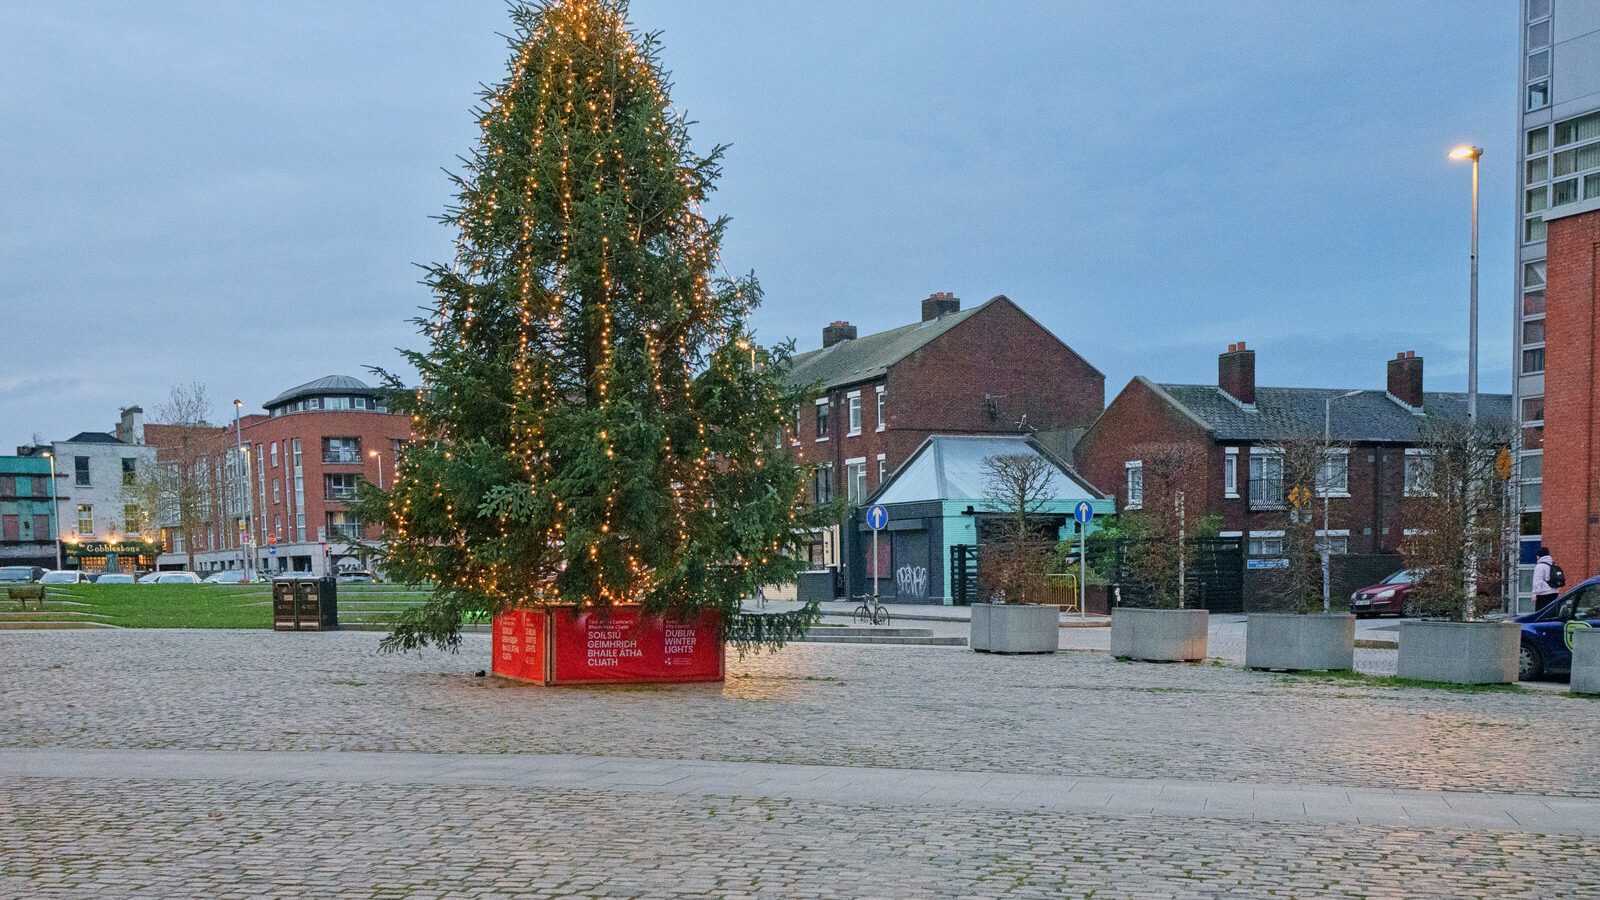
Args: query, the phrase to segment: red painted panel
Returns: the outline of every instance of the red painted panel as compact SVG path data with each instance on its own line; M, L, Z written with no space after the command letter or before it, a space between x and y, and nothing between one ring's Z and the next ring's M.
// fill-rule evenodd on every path
M545 628L547 613L544 609L529 610L511 610L495 617L492 632L492 670L496 675L543 684L547 682L545 670L546 649Z
M642 617L638 607L614 607L604 616L594 611L551 610L551 627L554 659L552 683L563 684L594 682L673 682L718 681L723 679L723 648L719 640L715 613L705 612L692 622L668 621L660 617Z

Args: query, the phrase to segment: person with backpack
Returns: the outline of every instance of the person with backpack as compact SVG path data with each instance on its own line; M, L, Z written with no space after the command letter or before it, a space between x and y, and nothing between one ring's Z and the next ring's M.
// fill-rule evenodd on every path
M1536 609L1541 609L1559 596L1559 589L1566 585L1565 575L1560 566L1555 563L1549 549L1541 545L1537 552L1537 560L1532 577L1532 590L1534 594Z

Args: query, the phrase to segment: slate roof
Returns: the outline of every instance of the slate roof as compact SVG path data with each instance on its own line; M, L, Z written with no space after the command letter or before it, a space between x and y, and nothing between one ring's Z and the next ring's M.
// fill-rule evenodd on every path
M62 443L99 444L121 444L124 443L110 433L100 432L82 432Z
M826 389L873 379L883 375L889 367L1001 298L997 297L977 306L939 317L837 343L831 346L798 354L793 357L789 378L791 384L804 386L818 383Z
M1025 435L932 435L872 499L875 503L889 504L937 500L984 500L989 482L982 463L987 457L999 455L1020 455L1043 456L1054 464L1049 487L1051 500L1101 499L1101 495L1073 470L1056 457L1044 452Z
M1268 441L1300 436L1319 436L1323 433L1325 400L1346 393L1346 389L1257 387L1255 410L1247 410L1214 385L1160 384L1142 378L1138 379L1207 428L1216 439L1226 441ZM1333 402L1330 419L1332 439L1346 443L1418 443L1418 428L1426 416L1466 419L1466 393L1424 392L1423 416L1403 408L1383 390L1364 390L1360 394ZM1508 394L1478 394L1479 418L1511 421L1511 399Z
M351 376L331 375L288 389L263 405L268 409L285 404L304 397L332 394L344 394L375 395L377 390Z

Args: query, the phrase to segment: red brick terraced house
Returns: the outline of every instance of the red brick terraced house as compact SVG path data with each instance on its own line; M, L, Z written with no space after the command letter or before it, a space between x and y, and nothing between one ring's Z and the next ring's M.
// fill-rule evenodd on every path
M1398 569L1398 552L1406 530L1405 509L1423 458L1418 446L1420 424L1430 417L1466 418L1466 394L1424 391L1423 358L1407 351L1388 362L1385 389L1257 387L1254 352L1240 341L1219 357L1219 377L1216 385L1158 383L1144 377L1134 378L1117 396L1074 448L1077 468L1100 489L1116 497L1118 510L1142 506L1143 466L1140 449L1162 444L1191 445L1203 453L1204 471L1198 478L1201 496L1185 498L1222 520L1222 537L1238 537L1246 557L1273 557L1282 553L1281 513L1285 502L1281 463L1270 444L1292 438L1321 438L1327 411L1334 450L1314 499L1313 512L1320 524L1325 496L1328 508L1330 554L1352 558L1333 561L1335 599L1379 568ZM1479 394L1479 417L1509 420L1511 407L1509 394ZM1377 555L1367 566L1355 566L1356 555Z
M845 499L853 509L868 497L933 434L1021 434L1086 428L1101 412L1104 404L1104 375L1004 295L965 310L951 293L936 293L921 301L920 321L861 337L849 322L836 321L823 328L822 347L794 356L790 383L817 388L813 401L798 412L792 442L804 460L820 467L812 487L813 500ZM837 566L850 557L841 546L840 526L816 535L808 554L813 567ZM846 532L842 540L860 539Z
M381 538L379 526L357 520L347 505L361 480L388 487L402 447L412 438L409 417L388 412L381 392L350 376L328 376L288 389L264 404L266 412L242 417L238 436L232 423L209 430L207 456L213 475L209 515L197 541L195 567L201 573L245 567L252 556L255 571L270 574L297 572L318 575L360 567L351 542ZM188 554L174 528L164 528L166 551L159 559L161 569L180 569L188 566ZM146 425L147 440L158 447L158 463L171 458L172 426ZM239 466L238 439L241 434L247 466Z

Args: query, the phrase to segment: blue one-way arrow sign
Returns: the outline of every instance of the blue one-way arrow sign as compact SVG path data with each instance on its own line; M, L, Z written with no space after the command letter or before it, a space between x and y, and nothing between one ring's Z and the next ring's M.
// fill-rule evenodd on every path
M1094 513L1091 503L1087 501L1081 501L1075 506L1074 513L1074 518L1078 523L1086 525L1092 520Z
M885 507L881 505L873 505L867 512L866 521L870 528L875 531L881 530L886 527L889 519L889 515Z

